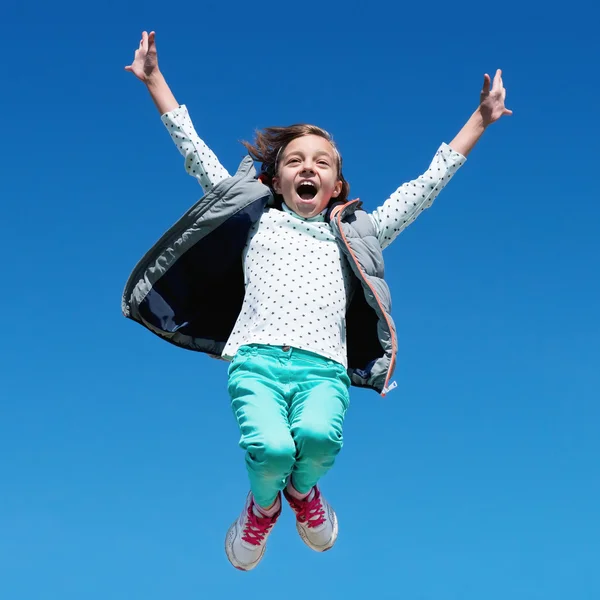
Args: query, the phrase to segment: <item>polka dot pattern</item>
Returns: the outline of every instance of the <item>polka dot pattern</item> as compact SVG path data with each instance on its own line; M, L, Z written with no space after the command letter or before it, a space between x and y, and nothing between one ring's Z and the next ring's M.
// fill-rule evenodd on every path
M185 105L181 105L180 107L163 115L161 119L169 132L172 139L183 156L186 172L196 178L206 194L219 182L229 177L229 173L220 163L216 156L199 137L196 132Z
M223 353L224 357L231 358L241 345L252 343L292 346L313 352L347 366L345 315L353 279L349 264L341 252L331 229L322 216L306 220L284 206L282 210L268 209L251 231L244 252L244 268L246 292L241 312Z
M437 196L455 173L465 162L466 158L456 152L444 142L437 151L427 171L417 179L403 184L379 207L370 215L378 231L378 239L383 249L389 246L403 230L415 220L422 211L430 207Z

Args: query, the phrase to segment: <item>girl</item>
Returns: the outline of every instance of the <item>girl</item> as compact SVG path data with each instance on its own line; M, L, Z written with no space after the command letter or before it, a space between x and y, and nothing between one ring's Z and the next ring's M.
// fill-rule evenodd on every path
M186 171L197 179L206 194L227 203L241 202L248 176L271 198L245 231L237 218L235 233L243 236L243 291L225 342L221 346L210 340L222 358L229 361L228 390L241 434L240 446L245 450L251 489L242 512L226 534L226 554L232 565L241 570L252 570L262 558L268 537L282 510L282 494L296 515L297 529L305 544L320 553L333 547L339 530L336 515L316 484L331 467L342 446L342 428L352 384L387 392L394 365L396 346L388 288L383 278L382 252L421 211L428 207L461 165L489 124L512 112L504 107L505 91L499 69L492 84L486 73L478 108L450 144L441 144L428 170L419 178L400 187L377 209L367 214L356 201L348 202L349 187L342 173L342 159L330 135L318 127L307 124L269 128L257 134L254 143L243 142L252 158L263 164L259 183L241 167L233 179L195 131L185 106L177 102L159 69L154 32L144 32L133 61L126 69L145 83L167 129L184 158ZM155 294L151 300L164 317L162 321L174 320L163 294ZM171 327L170 332L186 332L187 322ZM208 317L219 321L222 310ZM233 216L228 214L222 220L233 222Z

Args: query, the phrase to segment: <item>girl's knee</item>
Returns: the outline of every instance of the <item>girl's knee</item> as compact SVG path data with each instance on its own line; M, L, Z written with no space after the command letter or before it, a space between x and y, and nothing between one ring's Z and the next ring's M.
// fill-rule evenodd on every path
M255 470L259 470L264 476L284 477L291 472L295 461L296 449L293 439L290 437L286 439L272 439L264 438L260 443L249 449L249 454L251 455Z
M343 441L342 431L331 424L317 424L305 423L297 427L293 430L293 434L296 444L304 457L323 457L334 456L341 450Z

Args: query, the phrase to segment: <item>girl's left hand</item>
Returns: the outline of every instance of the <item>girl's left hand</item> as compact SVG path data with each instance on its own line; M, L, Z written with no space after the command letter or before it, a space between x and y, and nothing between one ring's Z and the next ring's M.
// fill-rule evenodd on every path
M154 30L148 34L144 31L138 48L135 52L134 59L131 65L125 67L125 70L131 72L139 79L145 83L147 83L159 72Z
M499 68L496 72L491 89L490 88L490 76L486 73L484 76L484 82L480 97L480 104L479 109L483 119L485 127L498 120L505 115L513 115L512 110L507 109L505 105L506 91L503 85L502 76L502 72Z

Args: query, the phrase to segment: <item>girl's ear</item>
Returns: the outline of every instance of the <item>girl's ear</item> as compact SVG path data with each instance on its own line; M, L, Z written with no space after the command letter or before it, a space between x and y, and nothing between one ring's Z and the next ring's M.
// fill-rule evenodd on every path
M272 179L272 185L273 189L277 194L281 194L281 191L279 179L278 177L274 176Z
M342 190L343 184L341 180L338 180L336 183L332 196L334 197L338 197L340 194Z

